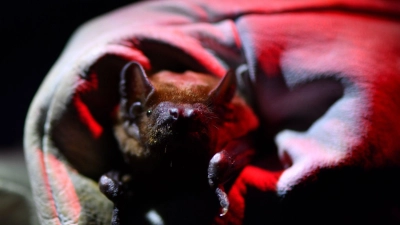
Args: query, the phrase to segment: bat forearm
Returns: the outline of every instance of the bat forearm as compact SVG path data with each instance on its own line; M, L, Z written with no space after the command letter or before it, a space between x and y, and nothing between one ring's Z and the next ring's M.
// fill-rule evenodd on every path
M249 137L244 137L232 141L221 151L215 154L212 158L209 164L208 171L208 179L210 187L214 189L219 201L220 205L222 209L221 216L225 215L227 213L229 206L229 201L227 196L225 192L223 184L229 180L233 176L238 174L251 160L255 153L255 150L252 145L252 142Z
M210 161L208 169L208 173L209 183L211 187L216 187L220 184L222 184L229 180L232 176L240 172L241 169L250 162L255 153L255 150L249 137L244 137L232 141L222 150L214 155Z

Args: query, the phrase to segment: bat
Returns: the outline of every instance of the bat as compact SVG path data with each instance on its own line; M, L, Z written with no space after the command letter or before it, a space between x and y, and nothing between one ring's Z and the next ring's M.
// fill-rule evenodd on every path
M249 163L255 152L251 145L251 138L249 134L257 128L259 123L256 116L251 109L236 91L236 78L234 73L231 69L223 78L191 71L180 73L164 70L147 76L141 65L136 62L128 62L121 71L120 90L121 97L118 114L115 121L114 130L115 136L119 144L125 163L120 168L104 174L99 181L99 188L114 204L112 224L115 225L124 223L128 208L128 202L133 202L137 205L160 201L176 193L200 189L207 185L216 193L221 207L221 216L227 212L229 207L229 201L223 186L232 176L239 173L244 166ZM146 195L142 193L151 193Z

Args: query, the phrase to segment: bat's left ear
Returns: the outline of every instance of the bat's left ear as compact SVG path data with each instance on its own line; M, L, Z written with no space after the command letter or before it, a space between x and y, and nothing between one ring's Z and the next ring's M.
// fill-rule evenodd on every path
M221 80L217 87L210 92L209 94L209 98L212 104L216 106L222 104L229 103L232 99L235 93L237 85L236 77L234 72L233 70L229 70L226 74Z
M121 105L123 107L127 114L132 114L131 110L136 111L144 104L150 95L154 92L154 88L148 79L146 74L142 66L137 62L133 61L126 64L123 68L121 72L120 83Z

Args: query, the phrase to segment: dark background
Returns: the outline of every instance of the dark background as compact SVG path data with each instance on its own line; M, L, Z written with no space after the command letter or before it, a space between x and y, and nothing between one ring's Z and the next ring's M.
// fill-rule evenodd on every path
M64 0L52 1L48 0L36 1L22 0L24 1L8 1L0 7L0 31L1 49L0 62L1 74L0 101L1 105L0 112L0 150L13 146L22 146L22 141L23 129L25 117L31 101L40 84L51 67L57 59L69 38L73 32L79 25L92 18L117 8L135 2L126 0L110 0L106 1L92 0Z

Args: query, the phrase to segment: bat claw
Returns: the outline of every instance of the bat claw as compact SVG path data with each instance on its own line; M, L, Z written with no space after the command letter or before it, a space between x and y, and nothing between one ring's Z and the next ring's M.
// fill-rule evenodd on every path
M222 208L221 211L222 211L220 215L221 217L225 215L228 211L228 208Z
M217 189L216 187L216 192L218 199L220 203L221 208L221 212L220 216L224 216L228 211L229 205L229 201L227 195L223 189L223 187L218 187Z

